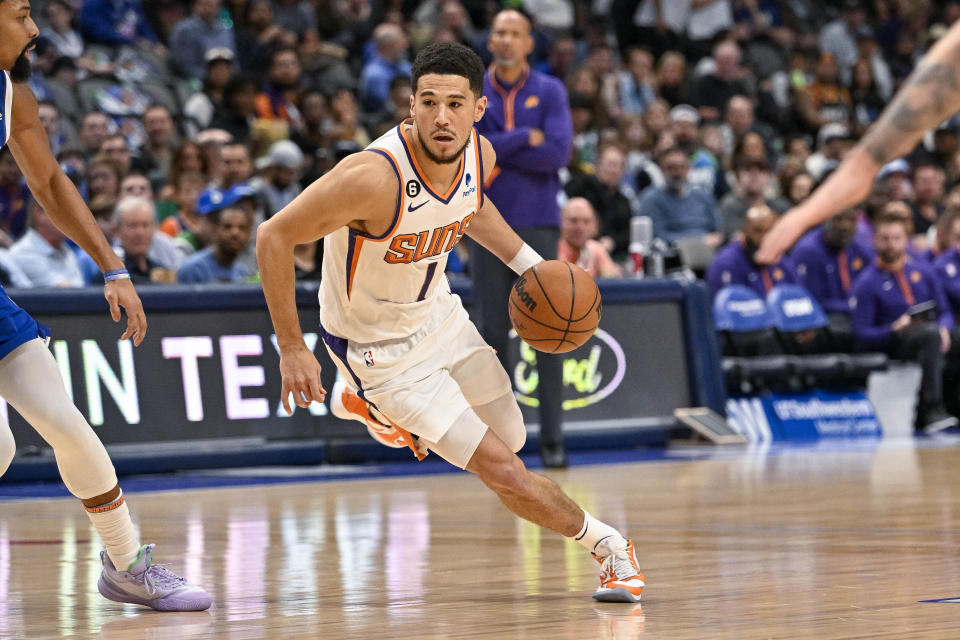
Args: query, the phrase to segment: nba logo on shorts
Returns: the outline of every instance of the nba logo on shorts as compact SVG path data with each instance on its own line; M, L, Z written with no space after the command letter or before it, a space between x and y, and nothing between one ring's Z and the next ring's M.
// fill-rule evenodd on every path
M368 350L363 352L364 361L367 367L373 367L375 364L373 357L372 350Z

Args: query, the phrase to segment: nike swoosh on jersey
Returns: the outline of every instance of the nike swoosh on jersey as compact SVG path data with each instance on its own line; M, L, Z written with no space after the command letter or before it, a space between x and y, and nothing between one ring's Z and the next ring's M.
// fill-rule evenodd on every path
M416 206L414 206L412 202L408 207L408 212L413 212L421 207L426 205L429 201L425 201Z

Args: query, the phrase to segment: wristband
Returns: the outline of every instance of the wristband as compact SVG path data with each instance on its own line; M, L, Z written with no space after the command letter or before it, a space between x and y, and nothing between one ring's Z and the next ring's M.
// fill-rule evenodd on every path
M106 271L103 275L105 283L110 281L122 279L130 279L130 274L126 268L121 268L117 269L113 269Z
M518 275L520 275L530 268L543 261L543 258L531 247L525 242L507 265L512 270Z

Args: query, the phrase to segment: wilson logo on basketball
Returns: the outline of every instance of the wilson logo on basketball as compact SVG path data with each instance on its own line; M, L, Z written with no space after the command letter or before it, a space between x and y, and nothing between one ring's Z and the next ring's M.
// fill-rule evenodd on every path
M537 303L525 289L526 281L526 277L521 277L515 283L514 288L520 301L528 311L533 311L537 308Z

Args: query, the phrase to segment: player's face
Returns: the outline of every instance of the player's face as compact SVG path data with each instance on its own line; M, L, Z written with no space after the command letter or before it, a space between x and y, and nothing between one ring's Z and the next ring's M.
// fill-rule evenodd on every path
M458 161L470 140L474 124L482 118L487 98L476 99L470 88L467 78L457 75L428 74L419 78L416 94L411 97L411 113L414 119L420 146L431 161L441 165Z
M30 4L25 0L3 0L0 4L0 67L9 71L13 80L17 82L23 82L30 78L30 64L28 51L35 47L39 32L37 27L30 15Z

